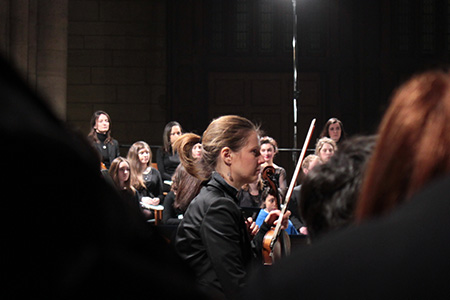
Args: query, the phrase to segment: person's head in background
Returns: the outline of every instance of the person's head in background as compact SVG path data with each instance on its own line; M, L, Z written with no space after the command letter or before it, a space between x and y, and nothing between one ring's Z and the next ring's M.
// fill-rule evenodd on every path
M273 160L275 156L278 152L278 146L276 141L272 138L268 136L263 136L265 137L261 137L260 141L261 145L261 154L264 158L264 162L268 165L273 165Z
M329 161L329 160L334 154L337 150L337 147L336 142L331 139L332 138L323 137L317 142L315 150L315 155L317 155L322 163L325 163Z
M131 173L130 177L131 179L131 183L136 189L140 190L141 188L145 188L145 184L142 175L145 170L151 166L152 160L152 152L149 145L143 141L138 141L133 144L130 148L127 155L127 159L130 164L131 169Z
M320 158L316 155L315 154L311 154L307 156L306 156L303 161L302 163L301 170L302 171L299 175L299 179L298 180L300 183L301 184L308 173L316 166L321 164Z
M164 129L163 134L163 150L166 152L172 152L172 146L175 141L182 135L183 131L182 127L179 123L175 121L170 121L172 122L167 123Z
M301 188L300 207L301 216L307 227L310 239L313 240L331 231L345 227L354 222L354 213L366 164L373 151L375 140L374 136L358 137L349 139L342 143L340 150L325 164L319 165L309 172L304 181Z
M382 120L378 130L378 139L374 154L368 166L357 210L357 219L361 221L365 219L388 213L428 183L450 172L450 75L441 71L430 71L414 76L400 87L393 95L391 103Z
M324 137L328 137L332 139L338 144L346 139L346 135L343 124L339 119L335 118L330 118L324 126L324 127L320 135L320 138Z
M109 173L118 190L121 191L126 191L134 195L136 190L131 186L130 165L127 159L120 157L116 157L111 164L109 171Z
M99 110L99 111L94 112L94 113L91 118L90 123L90 131L88 135L94 142L98 143L99 141L97 134L106 135L106 139L105 142L106 144L112 141L111 132L111 127L112 123L109 114L104 111Z

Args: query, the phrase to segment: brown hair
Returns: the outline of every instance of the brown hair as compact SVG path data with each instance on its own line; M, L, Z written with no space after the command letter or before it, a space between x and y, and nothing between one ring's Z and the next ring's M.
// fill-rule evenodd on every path
M335 118L330 118L326 123L323 128L320 134L320 138L326 137L330 138L329 131L329 129L330 125L338 123L341 129L341 135L339 141L336 143L339 143L346 139L346 135L343 124L339 119Z
M370 160L363 184L356 215L359 220L385 213L404 201L424 185L434 179L450 171L450 79L449 74L438 71L432 71L415 76L403 85L395 92L390 105L378 129L379 138L373 156Z
M128 160L122 157L116 157L111 164L109 171L109 173L113 181L118 189L120 188L120 184L118 176L119 166L121 162L125 162L130 166L130 164ZM136 191L131 185L131 175L132 171L130 167L130 174L130 175L128 179L125 183L125 190L127 190L130 194L135 195Z
M229 147L232 151L237 152L247 144L249 133L253 131L259 133L259 127L255 126L252 122L245 118L234 115L226 115L218 118L212 121L203 134L202 139L202 147L203 147L201 159L198 161L194 159L192 162L186 163L182 158L184 154L180 154L180 160L184 165L187 172L201 180L205 180L209 179L216 166L220 151L225 147ZM198 139L192 135L187 137L185 142L189 143L191 139Z
M202 181L195 177L189 174L185 169L181 163L175 171L172 177L173 184L172 185L172 190L175 194L174 207L185 211L190 203L195 197L199 193L202 186Z
M181 134L183 131L183 129L181 125L176 121L170 121L170 122L166 124L164 129L163 132L163 151L169 153L170 153L173 151L171 141L170 143L170 138L172 127L178 126L180 128Z
M152 158L152 152L149 145L143 141L138 141L133 144L128 151L127 158L130 163L130 171L131 185L137 189L146 188L142 175L147 167L151 166ZM149 153L149 161L146 166L143 167L139 159L139 151L143 149L147 149Z
M192 149L196 144L201 142L201 138L199 135L192 133L185 133L178 138L173 144L173 148L179 155L180 161L183 165L187 172L193 173L192 169L195 164L197 159L192 156Z

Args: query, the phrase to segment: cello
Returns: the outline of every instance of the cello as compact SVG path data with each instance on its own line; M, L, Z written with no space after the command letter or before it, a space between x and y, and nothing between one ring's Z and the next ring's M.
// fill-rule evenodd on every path
M288 255L290 250L290 245L289 238L287 234L284 230L281 230L282 222L283 217L287 210L288 205L293 192L298 175L301 168L302 162L306 153L306 150L309 144L310 139L315 126L316 119L312 119L303 147L287 192L285 202L281 209L280 215L279 215L276 226L271 228L265 235L263 241L263 247L262 251L264 263L264 265L272 265L276 261L280 259L282 255L282 251L286 255ZM280 239L280 235L283 231L283 237L281 238ZM283 240L283 243L281 243L281 239Z

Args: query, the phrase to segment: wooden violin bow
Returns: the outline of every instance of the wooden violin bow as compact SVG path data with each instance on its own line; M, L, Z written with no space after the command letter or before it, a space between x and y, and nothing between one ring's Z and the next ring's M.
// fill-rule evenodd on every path
M277 221L277 225L266 233L264 237L263 244L263 251L264 265L272 265L275 259L274 248L280 234L281 230L282 220L284 215L286 211L296 183L297 178L299 174L304 157L311 138L311 136L314 130L316 119L312 119L303 147L292 178L286 195L286 199L284 205L281 209L280 215Z

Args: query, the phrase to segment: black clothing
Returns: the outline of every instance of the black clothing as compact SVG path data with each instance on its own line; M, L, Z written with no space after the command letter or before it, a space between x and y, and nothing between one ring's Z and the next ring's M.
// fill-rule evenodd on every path
M87 295L97 298L127 298L134 299L198 297L190 278L190 273L183 267L182 262L160 237L129 208L111 186L103 180L99 170L99 161L95 152L85 139L67 129L65 124L56 118L41 99L37 98L18 76L0 57L0 137L4 146L0 148L0 157L4 158L2 166L9 172L3 183L5 188L14 191L20 190L23 197L19 200L4 195L2 203L1 233L3 254L2 265L3 278L1 295L6 299L17 299L31 297L37 299L79 299ZM17 178L23 178L23 170L29 168L30 146L33 152L32 167L37 175L25 183Z
M113 160L119 156L120 156L119 145L118 141L114 139L113 139L108 143L104 144L107 136L106 134L96 133L97 137L100 141L96 143L94 141L94 145L98 152L101 156L101 160L105 165L108 170Z
M156 169L152 167L150 172L147 174L143 174L143 179L146 186L146 189L142 188L139 192L140 192L142 196L145 196L153 198L158 197L160 200L160 204L162 204L164 199L163 190L163 182L159 171Z
M241 189L238 194L239 206L242 207L254 207L261 208L261 206L263 202L262 196L262 192L260 192L255 196L253 195L248 191Z
M294 227L298 230L305 225L303 223L302 221L299 209L300 197L300 193L301 185L297 185L299 186L294 187L291 197L291 199L288 205L288 209L291 213L290 219L293 224Z
M399 207L387 216L365 222L362 225L327 235L283 261L263 278L256 278L248 291L248 297L261 300L266 299L447 299L450 292L448 281L450 277L450 200L450 176L432 184L411 198L411 200Z
M164 200L164 207L163 214L162 223L168 225L179 225L183 216L184 212L180 209L173 206L175 201L175 195L173 191L170 191L167 195Z
M262 260L260 256L262 247L262 238L268 229L268 225L264 223L257 235L251 243L244 218L236 197L237 190L228 184L218 173L214 172L211 179L190 204L178 229L176 240L176 249L179 254L195 271L198 283L202 290L216 297L223 297L223 293L229 298L235 296L246 284L248 271L252 262L259 262L262 266Z
M158 169L161 174L161 176L163 180L172 180L172 177L176 169L180 163L180 161L178 153L172 154L171 152L169 153L164 151L160 147L157 151L157 153L156 157Z

